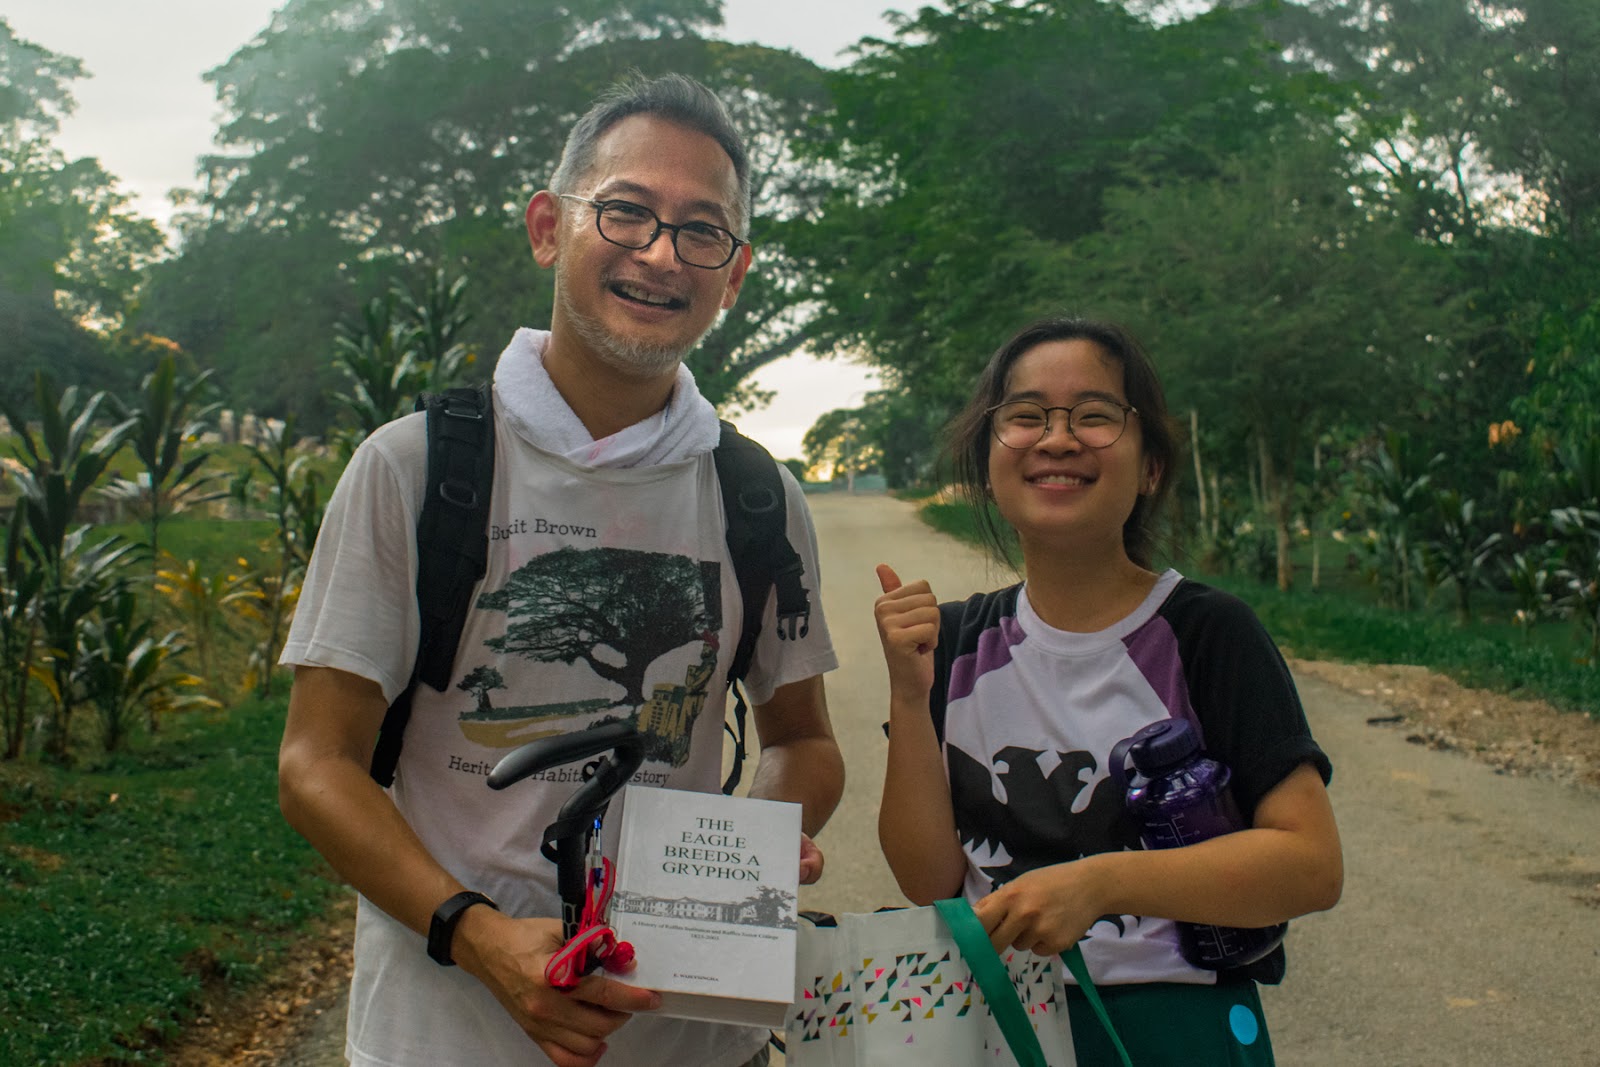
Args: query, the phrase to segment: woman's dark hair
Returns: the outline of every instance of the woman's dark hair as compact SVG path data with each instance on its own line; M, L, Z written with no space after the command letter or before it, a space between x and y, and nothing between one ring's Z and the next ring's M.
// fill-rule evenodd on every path
M1123 544L1131 561L1149 569L1156 540L1161 507L1175 479L1179 450L1178 438L1157 372L1141 345L1128 331L1116 324L1083 318L1057 317L1036 321L1018 332L994 353L981 375L975 396L950 423L948 448L957 484L976 514L982 539L999 561L1010 564L1013 533L992 506L989 478L990 449L995 446L988 410L1004 400L1009 375L1016 362L1039 344L1080 339L1094 344L1122 367L1127 401L1137 409L1144 452L1162 471L1154 492L1139 497L1123 528Z

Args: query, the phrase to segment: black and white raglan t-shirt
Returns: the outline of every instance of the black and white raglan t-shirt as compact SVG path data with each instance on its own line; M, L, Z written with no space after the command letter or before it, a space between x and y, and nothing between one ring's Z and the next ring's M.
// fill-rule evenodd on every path
M1056 630L1039 619L1021 585L943 605L931 709L941 738L957 827L968 863L963 892L973 902L1026 871L1103 852L1142 847L1107 767L1112 746L1149 724L1176 715L1197 724L1207 753L1232 768L1234 797L1248 821L1258 801L1302 762L1311 762L1327 781L1332 767L1311 736L1294 684L1280 653L1249 607L1235 597L1168 570L1134 612L1107 630L1084 634ZM1124 915L1097 921L1081 947L1096 983L1215 982L1217 974L1192 967L1178 954L1176 929L1170 920ZM1281 949L1241 972L1260 981L1281 981L1285 959Z

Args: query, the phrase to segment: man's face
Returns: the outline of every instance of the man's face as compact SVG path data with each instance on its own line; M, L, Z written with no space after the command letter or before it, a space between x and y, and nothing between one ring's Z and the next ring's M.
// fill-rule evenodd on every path
M650 247L633 251L605 241L596 228L594 207L578 201L560 200L542 191L529 206L528 221L536 257L543 266L555 265L556 296L552 330L560 339L566 330L579 348L617 370L638 377L656 377L673 369L716 321L722 310L733 306L749 262L749 247L741 247L730 263L714 271L688 265L677 259L669 232L662 232ZM738 187L732 161L713 138L655 116L632 116L614 125L600 140L594 165L574 193L595 201L622 199L647 207L666 223L704 222L735 230ZM548 211L556 213L553 220L541 218Z

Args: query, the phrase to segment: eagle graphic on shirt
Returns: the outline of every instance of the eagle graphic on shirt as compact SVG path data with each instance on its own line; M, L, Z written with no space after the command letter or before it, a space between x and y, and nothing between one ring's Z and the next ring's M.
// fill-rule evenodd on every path
M1095 780L1098 762L1089 752L1058 752L1011 745L998 750L986 764L951 744L946 749L951 794L960 840L965 851L997 888L1029 871L1098 852L1141 848L1136 824L1128 815L1114 783L1107 776ZM1106 916L1102 918L1124 931L1120 917Z

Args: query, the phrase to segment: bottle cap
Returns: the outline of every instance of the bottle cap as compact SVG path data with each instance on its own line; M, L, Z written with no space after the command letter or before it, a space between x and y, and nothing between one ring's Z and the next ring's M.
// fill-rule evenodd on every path
M1191 723L1183 719L1169 718L1150 724L1136 733L1129 751L1134 766L1139 773L1149 778L1186 761L1200 749L1200 740Z

